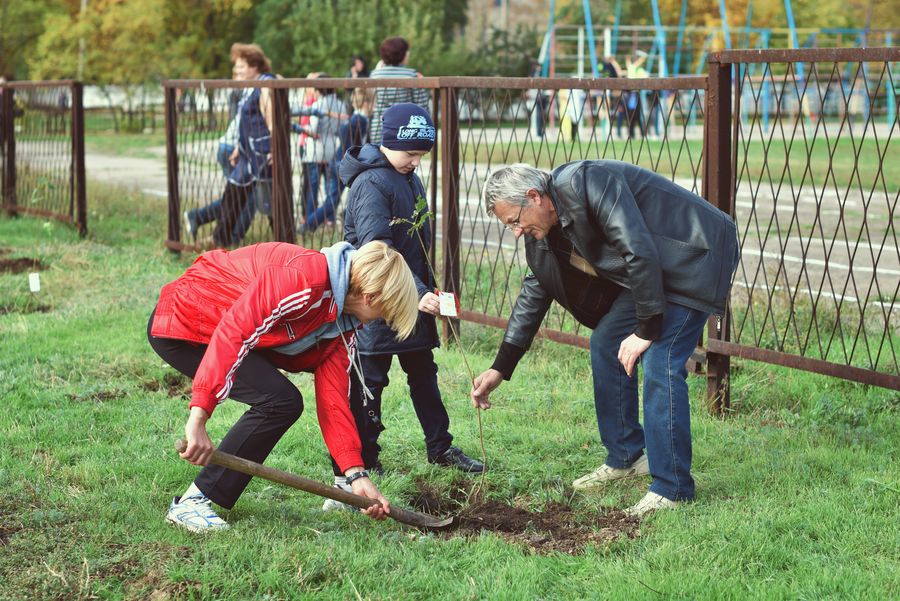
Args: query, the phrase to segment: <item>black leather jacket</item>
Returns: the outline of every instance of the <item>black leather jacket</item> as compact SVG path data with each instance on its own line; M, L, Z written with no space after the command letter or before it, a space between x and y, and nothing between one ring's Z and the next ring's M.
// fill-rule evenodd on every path
M599 275L632 291L639 323L636 333L646 339L657 339L665 304L669 301L708 313L723 314L732 276L739 260L739 251L736 228L732 219L700 197L652 171L619 161L597 160L568 163L553 171L550 195L558 216L560 232ZM539 241L526 235L526 257L533 274L525 279L504 336L504 346L515 345L524 352L530 345L553 298L566 306L559 294L562 272L542 257ZM508 377L511 373L508 360L501 361L502 349L494 366ZM607 311L611 301L597 304L595 310ZM590 324L572 311L581 323ZM614 288L607 289L614 299Z
M554 299L579 322L592 330L608 310L622 288L607 279L590 276L570 266L561 257L565 252L552 248L551 239L538 240L528 235L525 239L526 260L530 270L524 279L506 330L504 341L524 349L528 348L539 329L546 313Z

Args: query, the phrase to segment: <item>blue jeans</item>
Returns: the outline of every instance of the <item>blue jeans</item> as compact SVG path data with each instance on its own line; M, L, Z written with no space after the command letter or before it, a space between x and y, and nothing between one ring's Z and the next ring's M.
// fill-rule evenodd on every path
M305 229L312 231L327 221L334 221L336 209L340 199L340 181L338 175L337 160L333 159L327 163L302 163L306 181L305 187L306 197L306 224ZM322 207L317 207L318 203L319 181L320 173L325 176L326 198Z
M443 403L437 380L438 367L434 361L432 349L424 349L396 354L402 369L406 373L410 394L414 409L425 436L426 452L428 457L438 457L452 445L453 437L449 430L449 416ZM356 374L351 375L350 405L362 443L362 457L366 468L371 468L379 464L380 447L378 440L382 429L382 393L389 383L389 372L394 354L379 355L360 355L366 385L375 397L363 405L363 397ZM335 476L343 475L336 463L332 460Z
M257 196L264 192L258 188L266 182L258 182L243 189L247 194L246 202L241 204L240 213L235 216L229 216L233 226L229 241L222 241L226 245L240 243L249 228L258 209L266 214L266 208L257 207ZM202 207L189 211L190 216L198 226L213 222L223 218L223 207L224 193L222 197ZM234 183L225 185L235 188Z
M607 450L606 464L615 468L628 467L641 456L645 447L653 480L650 491L672 500L691 500L694 495L694 483L691 473L692 450L686 364L698 341L709 314L672 303L667 303L660 336L642 355L644 419L643 430L638 418L638 379L627 375L617 358L619 346L634 331L637 324L634 301L630 291L623 291L593 331L590 343L596 413L601 439Z
M232 167L229 161L230 156L234 150L234 146L226 143L220 143L217 150L216 159L223 171L223 175L227 178L230 173L231 173Z

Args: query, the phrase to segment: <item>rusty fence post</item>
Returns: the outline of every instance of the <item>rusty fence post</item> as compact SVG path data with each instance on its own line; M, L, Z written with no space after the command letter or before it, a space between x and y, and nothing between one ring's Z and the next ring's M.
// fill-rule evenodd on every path
M3 124L2 122L5 150L4 173L2 193L8 216L15 216L17 200L16 195L16 161L15 152L16 148L15 139L15 104L14 87L4 87L2 98Z
M288 88L269 88L273 105L273 125L275 130L271 132L272 140L272 223L275 240L283 242L296 243L293 209L293 185L291 169L290 130L290 113Z
M438 213L437 208L439 169L438 163L441 158L439 146L436 144L432 151L431 158L431 165L429 173L429 190L430 200L429 209L433 216L430 226L431 244L429 251L429 258L433 270L437 264L437 217ZM440 121L438 117L440 113L440 89L431 89L431 97L433 110L432 117L437 126L440 127ZM437 284L437 274L433 272Z
M73 188L75 204L75 217L76 226L81 237L86 236L87 232L86 170L85 165L85 127L83 97L83 82L76 81L72 83L72 91L71 114L72 124Z
M443 271L443 281L442 290L450 291L459 296L460 288L460 266L459 195L459 126L457 96L457 89L449 87L440 87L440 144L442 203ZM444 340L452 340L447 321L444 321ZM452 318L453 327L459 332L459 318Z
M734 217L733 197L732 116L732 64L719 62L717 54L709 57L709 79L706 104L706 143L704 185L707 192L707 200L716 207ZM711 409L714 413L723 414L730 406L730 356L707 351L707 393ZM729 306L722 317L713 316L708 320L707 339L712 340L728 341L730 337L731 315Z
M168 221L168 240L176 243L181 241L181 230L178 159L177 146L177 120L176 89L172 87L165 87L165 123L167 162Z

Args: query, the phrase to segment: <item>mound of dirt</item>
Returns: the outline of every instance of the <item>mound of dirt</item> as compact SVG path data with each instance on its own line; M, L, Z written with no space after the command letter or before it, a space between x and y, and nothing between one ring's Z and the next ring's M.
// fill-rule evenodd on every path
M151 380L142 382L141 387L145 390L154 392L162 390L166 390L168 397L179 397L183 396L190 397L192 382L190 379L180 373L170 372L165 374L161 380Z
M10 251L9 249L0 249L0 273L18 274L20 273L40 271L47 269L46 265L38 259L21 257L19 258L6 258Z
M442 493L423 480L416 480L417 491L410 500L410 505L420 511L434 515L449 516L458 513L468 502L470 482L466 481L459 483L453 488L445 493Z
M485 531L495 533L515 543L527 546L540 553L559 552L574 555L581 553L588 544L604 545L623 537L634 538L640 534L639 521L616 509L588 515L577 515L571 506L558 502L548 503L541 512L533 512L494 500L464 506L469 492L463 488L457 488L443 495L427 483L417 481L417 492L410 501L411 505L420 511L443 517L451 515L458 515L458 525L455 529L439 534L446 537L475 536Z
M0 304L0 315L15 313L21 314L40 313L49 313L53 308L42 303L30 304L31 303L23 305L7 304Z

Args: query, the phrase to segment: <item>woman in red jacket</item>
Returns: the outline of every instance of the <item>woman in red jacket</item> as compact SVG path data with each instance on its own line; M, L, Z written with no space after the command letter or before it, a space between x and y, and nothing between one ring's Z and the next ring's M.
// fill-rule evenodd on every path
M230 397L250 406L222 440L218 449L261 463L303 410L302 398L296 387L278 370L314 373L317 418L328 450L344 472L354 492L381 502L363 513L380 520L390 511L389 503L369 479L361 457L361 444L348 403L349 376L360 377L355 350L354 330L373 319L384 318L402 340L409 336L416 323L418 296L411 274L402 256L379 241L355 249L345 241L318 252L287 243L261 243L232 251L216 250L202 254L180 278L164 286L147 329L151 346L166 362L193 379L190 415L184 428L188 445L182 457L193 464L206 466L182 496L174 498L166 518L170 522L196 532L225 529L229 526L212 509L211 502L231 509L252 477L208 463L213 447L205 425L217 404Z

